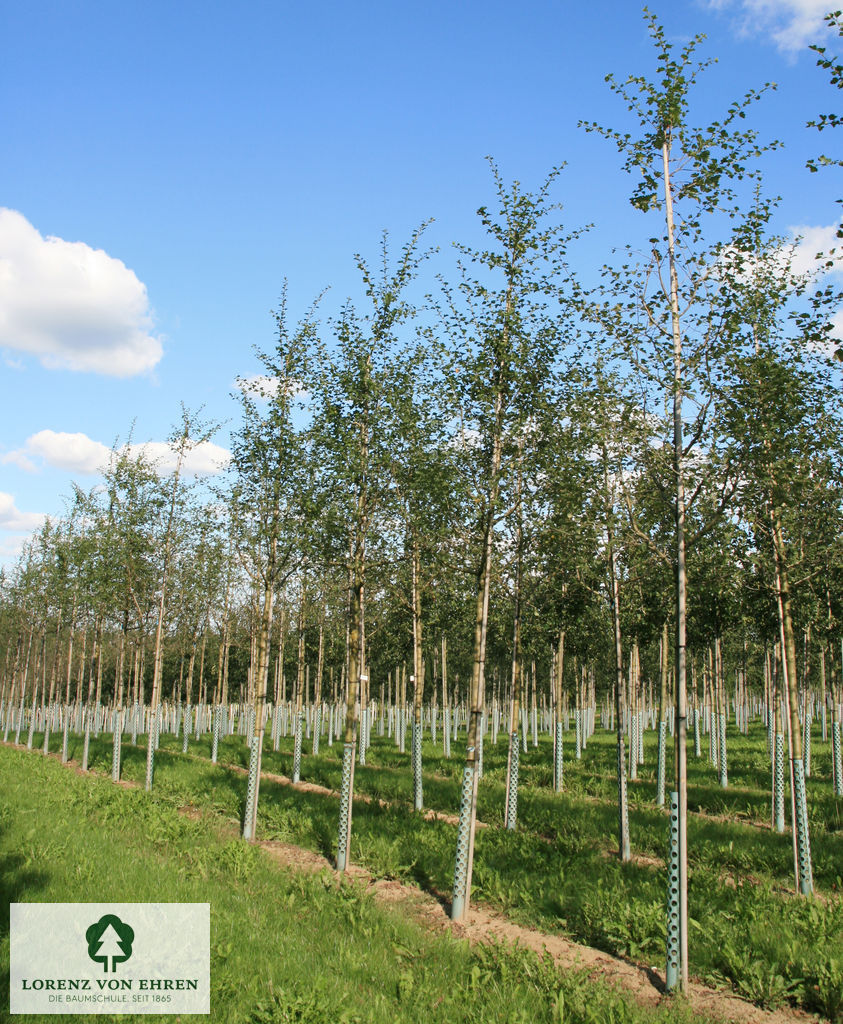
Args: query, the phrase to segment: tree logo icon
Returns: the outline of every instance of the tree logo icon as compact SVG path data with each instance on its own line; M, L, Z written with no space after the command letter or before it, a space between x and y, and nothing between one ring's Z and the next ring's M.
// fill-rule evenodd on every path
M103 964L104 971L108 972L110 959L112 972L116 971L116 965L129 959L132 954L132 944L135 936L132 928L115 915L106 914L88 928L85 935L88 945L88 954L92 960Z

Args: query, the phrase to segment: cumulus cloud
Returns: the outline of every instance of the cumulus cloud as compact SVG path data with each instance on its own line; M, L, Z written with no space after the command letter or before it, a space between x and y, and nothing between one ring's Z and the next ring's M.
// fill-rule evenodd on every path
M40 528L46 519L45 515L41 513L28 513L22 512L16 507L13 495L0 491L0 529L18 532L31 532Z
M793 241L767 253L759 259L754 254L729 246L722 251L719 258L720 265L730 271L739 282L748 283L756 276L779 280L788 279L795 283L806 275L815 280L826 274L843 272L843 246L837 236L837 224L825 226L798 226L790 229Z
M821 41L825 33L823 19L832 7L827 0L708 0L708 7L718 10L732 10L737 12L736 25L742 35L767 34L781 51L792 54L812 43Z
M243 393L255 398L270 399L278 393L280 382L279 378L266 375L255 374L244 378L238 377L235 382L235 387ZM292 398L305 399L308 395L308 391L297 382L292 382Z
M25 536L8 535L6 536L0 536L0 563L5 562L12 562L19 557L28 538Z
M110 450L107 446L90 438L83 433L71 433L42 430L30 437L25 444L25 454L38 457L52 467L85 474L96 474L109 464Z
M151 334L152 321L146 287L123 262L82 242L69 242L57 237L44 237L18 212L0 207L0 347L34 354L45 368L94 372L122 378L150 371L162 358L162 342Z
M793 249L792 268L797 274L818 272L828 261L834 260L836 264L833 269L838 272L842 269L840 262L841 241L837 236L838 224L825 226L799 226L791 229L794 238L798 239Z
M38 471L35 458L51 467L83 475L94 475L103 472L108 466L113 453L110 448L82 433L57 432L46 428L29 437L23 447L0 457L0 462L14 464L30 472ZM205 476L220 472L229 462L230 454L227 450L209 441L204 441L190 449L183 462L182 471L186 476ZM177 458L175 451L167 442L148 442L124 446L128 456L143 455L163 475L175 469Z
M189 450L182 465L182 472L188 476L199 476L212 475L222 471L227 465L231 457L229 451L209 441L204 441ZM177 454L167 442L149 442L142 444L129 446L129 454L143 453L156 467L161 474L172 472L176 468Z

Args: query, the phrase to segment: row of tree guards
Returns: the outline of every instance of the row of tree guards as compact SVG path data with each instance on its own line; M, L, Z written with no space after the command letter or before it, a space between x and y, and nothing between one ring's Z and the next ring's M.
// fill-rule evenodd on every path
M415 808L422 810L422 738L425 731L447 758L461 734L472 744L463 778L455 864L452 915L458 921L468 911L473 857L473 804L483 769L483 745L505 737L509 747L504 817L505 828L516 828L519 754L539 745L540 732L552 738L554 790L564 789L563 734L572 732L573 756L579 760L597 726L616 733L618 754L619 854L625 861L631 858L626 782L644 762L644 732L657 732L657 805L666 804L667 738L678 739L676 702L670 703L671 672L662 653L659 691L641 681L637 645L633 646L628 674L618 694L605 689L599 701L593 668L581 665L572 687L560 685L563 638L550 661L550 684L537 689L535 664L532 668L532 705L522 690L520 673L513 671L505 689L485 696L479 709L458 698L447 684L447 645L441 646L441 689L427 702L406 667L396 669L373 697L369 674L357 670L357 683L341 674L340 692L321 696L318 673L315 700L304 689L310 666L298 672L294 696L274 701L263 700L258 688L250 702L192 704L175 698L150 704L94 700L56 701L55 687L44 687L45 665L34 659L34 684L27 688L28 665L6 674L0 689L0 724L4 742L33 746L34 733L44 734L41 748L46 755L54 744L67 762L69 735L83 736L82 768L87 771L90 739L105 733L113 738L112 779L120 779L122 739L147 735L147 789L153 786L155 753L162 733L182 738L182 751L188 753L191 741L211 736L211 761L217 763L220 739L240 735L250 750L247 795L243 826L244 839L256 839L261 754L267 735L274 751L288 736L293 738L293 783L301 780L303 747L318 756L321 741L343 744L337 870L348 868L351 846L354 763L364 764L372 735L392 737L399 751L405 752L409 732ZM805 781L811 777L812 726L823 744L831 743L832 782L836 796L843 796L841 733L842 694L826 683L825 656L820 659L821 688L790 686L778 645L764 653L762 685L752 690L741 667L735 671L733 688L726 688L719 641L713 643L704 660L701 693L693 685L688 713L695 757L702 757L704 736L709 760L724 787L728 786L727 723L745 735L754 720L763 722L771 768L771 827L781 833L785 828L785 760L789 765L795 880L800 893L813 892ZM668 988L679 985L680 939L678 892L679 795L674 788L669 797L669 831L667 953Z

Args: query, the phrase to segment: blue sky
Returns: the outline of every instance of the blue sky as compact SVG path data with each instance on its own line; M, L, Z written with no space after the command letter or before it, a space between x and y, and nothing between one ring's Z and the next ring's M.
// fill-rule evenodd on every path
M492 195L486 154L494 155L504 176L536 188L552 165L568 162L556 189L569 225L596 225L571 255L587 280L617 247L647 231L626 200L630 186L610 145L576 127L580 118L626 129L625 109L603 82L605 74L653 73L652 49L637 2L586 4L564 0L320 3L254 2L30 0L3 5L0 20L5 53L0 69L0 376L0 559L10 557L44 514L60 513L72 480L93 487L102 451L134 427L134 442L162 442L179 415L180 401L224 423L214 442L223 450L238 407L231 398L235 377L259 371L251 346L272 344L274 307L287 277L293 314L301 314L324 287L331 286L325 311L357 291L353 252L376 255L383 228L399 246L422 220L434 217L428 241L442 247L439 266L448 270L450 241L478 241L475 210ZM750 115L762 138L781 138L786 146L766 160L767 190L782 195L778 228L807 227L821 241L838 218L839 174L810 175L803 167L807 156L840 147L836 138L806 130L805 122L839 103L806 44L819 40L838 50L822 25L823 4L810 0L679 0L651 5L677 43L700 31L708 37L702 53L719 58L698 95L701 121L749 89L774 79L779 85Z

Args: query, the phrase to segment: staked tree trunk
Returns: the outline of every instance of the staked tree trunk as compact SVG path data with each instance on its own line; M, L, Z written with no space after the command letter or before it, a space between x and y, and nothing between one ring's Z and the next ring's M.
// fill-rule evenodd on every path
M303 719L304 715L303 706L305 683L305 632L304 628L305 592L305 584L302 580L298 621L298 636L295 702L294 758L292 780L296 784L300 781L303 734Z
M256 836L263 740L265 728L265 710L270 652L270 638L272 626L275 573L277 554L277 533L270 540L268 563L263 581L261 617L257 639L257 663L254 675L254 697L253 712L254 716L247 788L247 796L243 827L243 838L254 843Z
M793 826L795 846L795 872L797 889L804 895L810 895L813 889L810 841L806 800L804 767L797 686L796 659L796 645L792 620L790 588L787 564L787 553L780 519L776 510L771 507L771 519L776 575L777 605L783 653L782 670L785 695L789 712L789 747Z
M657 806L663 806L665 802L666 758L666 741L669 661L669 628L668 619L664 620L660 642L660 679L658 725L657 797Z
M685 505L683 419L683 359L678 278L676 264L670 154L671 128L668 124L665 128L662 150L663 176L670 287L670 302L673 348L673 467L675 478L675 530L676 534L675 589L676 623L675 646L675 783L678 800L677 860L678 882L678 978L668 978L668 989L673 979L683 993L688 988L688 869L687 846L687 753L686 626L687 604L687 577L685 547Z
M414 806L416 811L421 811L423 807L422 748L422 709L424 689L424 670L420 576L420 555L418 538L414 532L412 539L412 617L413 633L414 697L412 741L412 764L414 791Z
M473 646L474 652L469 702L469 718L465 766L463 770L451 917L455 921L462 920L469 907L473 864L478 779L480 731L485 699L485 663L495 515L499 494L502 448L502 399L499 391L495 398L495 428L492 441L491 479L484 516L482 554L477 576Z
M554 791L562 792L564 779L563 764L564 697L564 662L565 630L560 628L553 664L553 694L555 734L554 739Z

